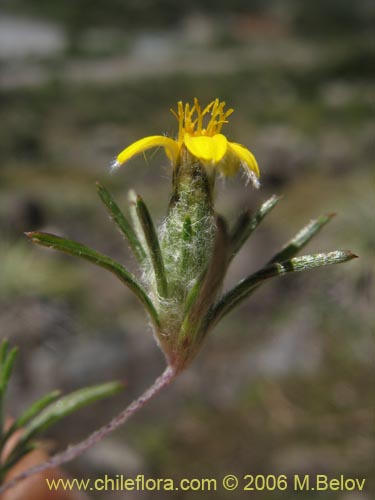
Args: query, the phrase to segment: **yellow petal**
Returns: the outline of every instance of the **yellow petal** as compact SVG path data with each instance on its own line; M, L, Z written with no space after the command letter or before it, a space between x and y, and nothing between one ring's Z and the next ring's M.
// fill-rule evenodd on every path
M136 155L154 147L163 147L169 159L174 163L176 162L179 150L179 147L176 141L164 136L148 136L133 143L122 151L117 157L115 166L119 166L123 164L132 158Z
M220 133L213 136L199 136L195 137L185 133L184 138L184 143L191 154L201 160L209 162L218 163L224 156L227 150L228 143L226 137Z
M249 169L253 171L258 178L260 174L258 165L256 160L253 154L245 147L237 143L228 142L228 149L235 154L242 164L246 165Z

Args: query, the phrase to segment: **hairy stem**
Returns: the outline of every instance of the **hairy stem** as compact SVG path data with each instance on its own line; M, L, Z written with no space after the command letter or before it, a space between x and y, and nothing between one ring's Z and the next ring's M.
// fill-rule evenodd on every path
M69 447L64 451L55 455L45 462L37 465L23 472L10 481L0 487L0 493L12 487L22 480L51 468L57 467L80 456L84 452L115 430L128 420L131 416L137 412L165 387L173 381L177 374L176 370L172 366L168 365L164 371L144 393L119 414L106 424L94 432L84 440L75 445Z

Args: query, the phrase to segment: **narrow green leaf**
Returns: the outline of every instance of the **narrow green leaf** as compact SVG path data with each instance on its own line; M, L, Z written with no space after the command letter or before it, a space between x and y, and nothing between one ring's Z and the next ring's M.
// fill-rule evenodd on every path
M3 365L4 362L9 348L9 341L6 339L4 339L1 344L0 349L0 368L2 364Z
M1 354L3 361L0 367L0 452L1 450L1 444L4 435L3 431L5 414L5 399L7 388L8 383L14 364L18 351L18 347L15 347L9 351L9 343L5 340L2 345L2 350Z
M15 422L15 428L17 429L24 426L33 418L45 408L49 405L56 401L61 395L61 390L54 390L41 398L35 402L27 409L23 413Z
M289 259L295 255L336 215L334 214L327 214L329 215L324 215L315 220L311 221L296 234L278 253L277 252L267 264L271 264L277 262L282 262Z
M0 449L12 434L18 429L24 426L33 418L47 406L57 400L61 396L61 391L55 390L46 395L35 402L27 409L24 412L10 427L4 434L0 440Z
M146 242L144 233L138 216L137 209L137 195L135 191L131 189L128 193L129 212L131 219L132 225L134 229L136 235L141 244L141 245L144 250L147 259L150 259L147 242Z
M9 379L10 376L12 371L15 360L18 353L18 348L14 347L6 354L5 359L3 363L0 375L0 392L5 393Z
M143 248L141 243L131 225L114 200L109 192L104 186L97 182L97 190L100 198L103 203L106 207L111 216L111 217L116 224L123 235L128 239L130 246L139 262L142 263L146 257L146 254Z
M358 257L349 251L334 251L332 252L307 255L290 259L281 263L274 263L267 266L239 282L237 286L225 293L209 313L206 320L206 326L210 328L215 325L218 321L252 293L260 284L269 279L274 277L283 275L287 273L304 271L333 264L345 262Z
M231 247L231 253L230 260L235 256L252 233L268 213L274 208L281 198L273 194L273 196L263 203L258 211L252 216L249 210L245 211L240 217L232 230L230 235Z
M145 291L134 276L129 272L120 264L107 256L98 252L75 241L66 239L52 234L39 232L25 233L33 242L46 247L61 251L68 254L80 257L110 271L119 279L130 288L145 307L157 327L159 324L158 315L153 304Z
M124 389L124 384L117 382L111 382L103 384L84 388L71 393L59 399L45 408L34 418L29 422L24 431L16 448L22 448L33 438L52 425L66 416L76 411L81 408L101 399L117 394Z
M327 214L329 215L324 215L315 220L313 220L298 232L282 249L271 258L267 264L268 267L269 265L286 261L295 255L336 215L334 214ZM263 281L262 279L261 281L250 286L247 296L255 290ZM275 206L271 201L273 197L265 203L267 208ZM225 314L233 308L231 306ZM236 302L233 307L238 303ZM217 306L219 306L218 302Z
M142 198L138 194L136 202L136 208L138 217L141 224L148 247L151 260L155 275L158 293L162 297L167 297L168 293L168 287L164 264L163 258L157 233L150 214Z
M4 417L4 413L5 391L6 387L3 387L5 363L8 355L9 343L7 339L4 339L1 344L0 349L0 434L1 440L3 435ZM0 452L1 450L1 444L0 446Z

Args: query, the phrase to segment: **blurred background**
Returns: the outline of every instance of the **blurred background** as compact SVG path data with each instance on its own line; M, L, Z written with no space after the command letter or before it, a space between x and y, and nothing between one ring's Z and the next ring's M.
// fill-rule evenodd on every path
M175 134L178 125L168 110L178 101L198 97L203 104L219 97L236 109L225 132L230 139L245 144L256 154L261 170L262 189L255 191L240 177L218 183L217 210L231 220L245 207L255 208L274 192L284 198L253 236L231 267L226 288L257 268L302 226L324 212L338 215L308 247L307 252L350 249L361 258L350 263L268 283L217 328L188 372L123 428L66 468L72 476L127 475L145 474L150 477L221 477L226 474L322 474L367 478L366 492L310 494L310 499L370 500L374 450L374 346L369 332L375 321L371 297L374 277L370 270L374 239L373 225L374 43L370 30L375 16L372 0L316 0L312 2L269 0L160 0L73 0L1 0L0 9L0 331L21 349L10 391L9 411L16 415L36 398L57 387L65 391L115 379L126 379L128 386L123 394L75 414L51 429L47 436L60 448L80 439L113 416L145 388L163 368L163 359L154 343L148 323L136 299L112 275L79 260L30 245L22 232L40 229L75 239L118 259L136 272L129 250L95 195L96 179L108 187L124 208L128 189L135 188L148 203L157 221L163 221L170 187L170 169L161 151L137 158L113 176L108 167L117 153L132 141L151 134ZM203 497L219 499L245 498L245 493L220 491ZM129 493L126 498L168 498L166 493ZM91 498L122 499L124 493L97 493ZM294 492L273 493L272 499L300 498ZM172 498L199 498L200 493L176 493Z

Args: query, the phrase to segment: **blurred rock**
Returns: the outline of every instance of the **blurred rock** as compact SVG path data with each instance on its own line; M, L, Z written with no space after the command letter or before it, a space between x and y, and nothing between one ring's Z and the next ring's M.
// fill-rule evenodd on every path
M23 59L30 57L39 57L54 56L63 52L66 43L63 32L60 28L48 22L39 19L37 20L27 17L20 17L1 13L0 24L0 59L12 59L16 58Z

